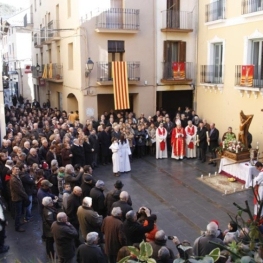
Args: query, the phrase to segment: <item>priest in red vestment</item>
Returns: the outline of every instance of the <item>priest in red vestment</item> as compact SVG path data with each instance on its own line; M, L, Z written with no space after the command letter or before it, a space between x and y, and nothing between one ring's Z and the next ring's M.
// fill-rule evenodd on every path
M185 140L186 136L185 129L181 126L181 122L179 121L176 122L176 127L173 129L171 139L172 149L172 153L171 158L173 158L179 160L184 158L185 154Z

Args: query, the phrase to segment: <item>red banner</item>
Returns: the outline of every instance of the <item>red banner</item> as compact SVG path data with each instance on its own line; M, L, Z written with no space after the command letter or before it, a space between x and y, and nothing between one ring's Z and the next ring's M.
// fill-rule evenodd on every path
M242 65L241 77L240 84L242 86L252 87L253 85L254 68L254 65Z
M185 62L174 62L172 63L173 75L174 79L185 79Z

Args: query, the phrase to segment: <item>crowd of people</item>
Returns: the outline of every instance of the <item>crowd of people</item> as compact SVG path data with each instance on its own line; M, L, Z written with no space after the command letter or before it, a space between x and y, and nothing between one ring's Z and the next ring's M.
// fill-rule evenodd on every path
M170 157L181 161L184 158L199 158L201 162L205 162L208 146L212 157L209 163L215 165L215 150L218 145L219 133L214 123L209 125L205 120L201 120L195 112L186 107L184 112L179 108L172 120L165 110L157 111L155 115L147 118L142 114L137 118L133 112L104 112L97 121L93 118L87 119L85 124L80 124L78 111L68 113L54 108L43 108L34 100L32 104L27 101L23 106L13 107L5 107L5 119L7 127L0 151L0 159L1 193L14 220L15 230L19 232L25 232L22 224L32 221L32 206L34 202L38 204L38 209L42 219L42 237L46 245L46 252L49 257L53 258L57 255L61 263L75 262L74 257L79 263L89 262L106 262L115 263L125 256L131 255L126 246L138 245L143 239L152 245L154 252L152 256L158 262L172 262L175 257L172 250L166 245L167 237L163 230L158 229L157 218L148 207L141 207L137 212L133 210L131 197L127 192L122 190L124 184L118 179L114 185L114 189L105 195L103 191L105 186L102 180L96 180L91 172L100 165L104 166L112 163L114 177L119 177L121 173L130 172L133 158L142 158L146 155L151 155L158 159ZM207 234L194 245L192 253L198 256L203 256L216 245L206 245L205 238L210 235L214 237L216 243L226 243L226 234L219 237L218 232L218 223L210 222L207 228ZM8 251L9 247L4 244L5 232L5 220L0 214L0 222L2 226L0 230L0 253ZM187 256L180 249L180 242L177 237L171 237L181 257ZM229 232L236 232L232 237L236 239L241 238L236 229L229 228ZM1 199L0 208L4 206ZM54 242L56 247L55 256Z

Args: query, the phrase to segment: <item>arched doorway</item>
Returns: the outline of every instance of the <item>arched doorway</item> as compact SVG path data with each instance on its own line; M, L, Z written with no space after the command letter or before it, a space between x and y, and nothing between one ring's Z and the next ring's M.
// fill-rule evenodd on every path
M71 94L68 94L67 99L67 104L68 112L72 111L75 112L75 111L80 109L78 107L78 103L77 99L73 93L69 93Z

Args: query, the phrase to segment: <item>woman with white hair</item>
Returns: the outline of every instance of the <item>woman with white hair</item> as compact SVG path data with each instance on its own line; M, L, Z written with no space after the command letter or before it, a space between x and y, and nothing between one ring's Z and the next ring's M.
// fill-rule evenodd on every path
M65 178L65 184L70 184L72 189L77 185L80 185L81 182L80 181L83 174L83 168L81 168L77 175L75 175L74 168L71 164L69 164L65 166L65 175L64 180Z
M106 263L107 261L105 257L102 252L101 248L98 245L97 247L98 241L98 233L96 232L91 232L87 234L86 239L86 244L81 244L77 250L77 262L80 263L93 262Z
M57 214L57 210L56 209L53 205L53 201L52 198L47 196L42 199L43 211L42 217L43 221L43 233L46 238L46 252L49 257L49 258L53 259L54 257L54 240L53 235L51 232L51 226L54 221L56 221Z

